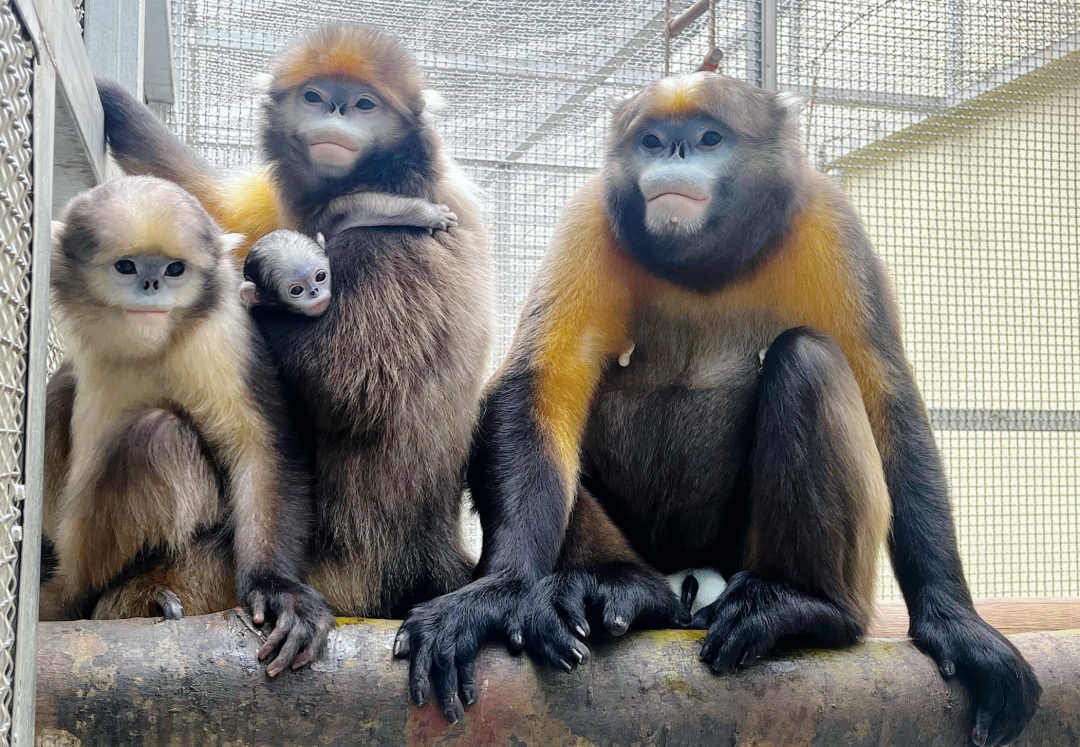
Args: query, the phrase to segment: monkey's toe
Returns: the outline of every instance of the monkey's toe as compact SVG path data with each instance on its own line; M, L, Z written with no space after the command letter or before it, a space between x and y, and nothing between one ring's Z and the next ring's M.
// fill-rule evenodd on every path
M164 619L171 620L177 620L183 618L183 609L181 601L177 595L170 589L160 589L154 596L155 603L160 607Z

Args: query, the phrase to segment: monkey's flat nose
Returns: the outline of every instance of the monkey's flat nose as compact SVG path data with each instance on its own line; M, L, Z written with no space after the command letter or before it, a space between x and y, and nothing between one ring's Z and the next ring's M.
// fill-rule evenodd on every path
M310 291L310 296L315 297L319 295L319 289L317 288L312 288Z
M151 281L148 280L143 282L144 291L148 292L157 290L159 286L159 281L155 280Z

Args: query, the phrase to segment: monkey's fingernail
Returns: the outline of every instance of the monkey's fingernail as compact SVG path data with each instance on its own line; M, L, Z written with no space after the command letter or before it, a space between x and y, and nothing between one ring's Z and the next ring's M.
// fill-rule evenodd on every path
M572 672L573 668L570 663L563 659L560 659L558 663L564 670L568 672Z
M988 732L986 728L977 725L972 732L972 740L979 747L984 747L986 743Z
M523 647L523 636L520 632L516 632L511 635L510 639L511 643L514 647L519 649Z
M625 619L620 616L616 616L613 620L610 632L616 636L624 634L627 630L629 626Z
M947 662L941 665L940 670L943 677L947 678L952 677L955 673L955 665L951 662Z
M419 706L423 706L427 701L427 695L423 690L419 688L415 688L413 691L413 698L415 703Z
M574 629L578 636L585 638L589 636L591 632L586 622L585 624L577 624Z
M463 688L464 701L467 705L471 705L475 704L477 700L477 696L475 688L471 686L467 686Z
M409 649L409 640L408 636L399 636L394 640L393 651L393 655L396 657L400 657L406 654Z
M583 659L583 654L575 648L576 649L572 649L572 653L576 659L578 664L582 663Z

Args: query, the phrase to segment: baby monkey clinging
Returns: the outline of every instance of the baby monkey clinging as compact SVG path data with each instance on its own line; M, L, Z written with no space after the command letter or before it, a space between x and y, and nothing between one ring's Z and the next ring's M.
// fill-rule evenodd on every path
M241 298L248 305L281 305L306 316L319 316L328 308L331 297L331 284L330 265L325 252L325 240L320 232L314 240L294 230L279 229L265 236L255 243L245 259L244 270L245 281L241 286Z

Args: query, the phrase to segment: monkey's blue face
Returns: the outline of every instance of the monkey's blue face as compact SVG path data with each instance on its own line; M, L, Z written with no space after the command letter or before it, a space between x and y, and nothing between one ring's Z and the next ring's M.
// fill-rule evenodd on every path
M160 323L166 321L169 313L175 306L184 304L183 291L190 284L193 274L184 261L162 255L128 255L115 261L107 273L113 292L109 294L114 305L122 307L133 321L148 323Z
M346 174L362 155L376 144L391 142L401 135L402 129L398 116L371 87L353 81L315 78L296 88L293 104L297 135L306 143L310 160L316 168L331 176Z
M633 146L633 158L638 170L638 186L645 200L645 222L649 232L662 234L700 229L707 218L718 180L723 173L730 168L736 142L735 134L716 121L703 117L680 121L652 122L641 129Z

